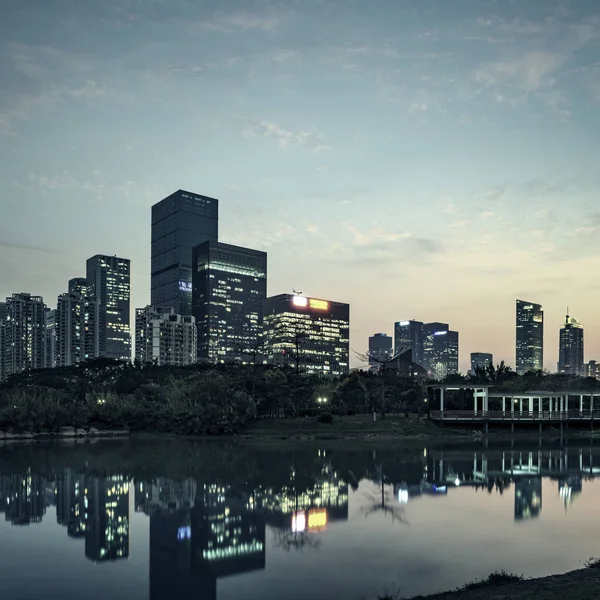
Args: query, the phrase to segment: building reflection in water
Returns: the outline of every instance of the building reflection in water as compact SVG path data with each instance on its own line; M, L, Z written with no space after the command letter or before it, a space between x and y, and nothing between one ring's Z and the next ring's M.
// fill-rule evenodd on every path
M1 476L0 481L1 505L5 515L5 520L14 525L23 526L41 522L46 511L45 480L40 476L32 473L30 468L24 474Z

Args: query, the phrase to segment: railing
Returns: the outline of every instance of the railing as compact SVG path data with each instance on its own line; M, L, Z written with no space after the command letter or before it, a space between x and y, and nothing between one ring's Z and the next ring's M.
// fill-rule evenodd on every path
M600 411L582 411L576 410L562 411L524 411L520 412L500 411L466 411L448 410L438 411L430 411L430 420L483 421L572 421L590 421L596 418L600 418Z

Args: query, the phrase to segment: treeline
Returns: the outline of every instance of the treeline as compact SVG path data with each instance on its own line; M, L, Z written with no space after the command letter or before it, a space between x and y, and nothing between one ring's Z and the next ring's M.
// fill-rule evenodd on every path
M328 379L296 373L293 369L284 369L258 365L241 365L170 367L98 359L70 367L29 371L14 376L0 386L0 431L54 432L66 427L108 429L128 429L132 431L165 432L194 435L205 434L231 434L237 432L250 420L263 417L296 417L330 413L339 415L409 411L422 412L425 406L422 385L414 380L390 374L377 375L364 372L356 372L338 379Z

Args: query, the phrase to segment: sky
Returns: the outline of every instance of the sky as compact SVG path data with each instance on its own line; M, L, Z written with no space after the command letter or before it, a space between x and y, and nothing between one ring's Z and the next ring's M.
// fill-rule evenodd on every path
M351 352L366 352L369 334L393 331L393 322L406 319L446 322L460 333L460 366L467 370L470 351L488 352L515 365L515 298L541 303L545 311L545 368L556 370L559 330L568 308L585 326L586 359L600 359L600 323L596 313L600 294L600 4L595 0L217 0L2 0L0 14L0 298L21 291L42 295L52 308L70 278L85 275L85 259L96 254L115 254L132 260L132 309L150 302L150 206L179 188L214 197L220 200L220 241L268 251L268 295L299 290L305 294L351 304Z

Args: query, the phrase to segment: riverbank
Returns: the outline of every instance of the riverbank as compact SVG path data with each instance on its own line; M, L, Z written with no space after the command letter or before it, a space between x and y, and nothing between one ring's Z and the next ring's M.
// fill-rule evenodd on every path
M458 590L434 594L434 595L414 597L410 600L579 600L590 600L600 598L600 565L595 561L590 566L563 574L533 579L522 579L513 576L499 577L495 579L493 575L487 580L467 584ZM398 593L382 594L375 596L376 600L399 600L403 597Z

